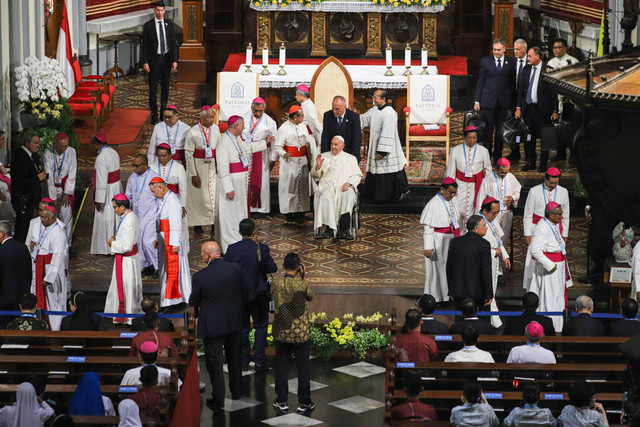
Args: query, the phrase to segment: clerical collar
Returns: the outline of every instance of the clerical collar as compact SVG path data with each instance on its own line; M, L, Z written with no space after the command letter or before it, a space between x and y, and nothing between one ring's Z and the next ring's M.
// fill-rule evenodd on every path
M384 105L376 107L380 110L382 110L386 107L391 105L389 103L385 103Z
M531 343L529 342L525 344L528 346L538 346L539 348L540 344L538 343Z

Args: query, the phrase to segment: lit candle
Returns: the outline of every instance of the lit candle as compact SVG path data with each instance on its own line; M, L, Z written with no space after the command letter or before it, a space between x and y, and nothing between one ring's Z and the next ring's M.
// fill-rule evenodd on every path
M251 43L249 43L246 49L246 57L245 62L247 66L252 66L253 50Z
M280 47L279 54L279 65L280 67L284 67L285 66L286 50L284 43L282 43Z
M387 44L386 51L386 67L392 67L392 50L389 44Z
M421 65L424 69L425 68L428 66L428 51L425 45L422 46L421 55Z
M264 66L268 66L269 62L268 60L269 56L269 52L267 44L265 42L265 44L262 51L262 65Z
M411 67L411 49L409 45L410 44L407 44L405 50L405 67Z

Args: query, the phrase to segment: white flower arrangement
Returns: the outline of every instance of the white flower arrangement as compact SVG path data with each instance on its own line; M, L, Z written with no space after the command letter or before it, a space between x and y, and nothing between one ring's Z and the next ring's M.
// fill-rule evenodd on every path
M24 65L15 68L18 97L23 104L28 104L38 100L57 103L59 100L59 91L66 89L66 81L63 73L59 65L56 60L46 57L41 60L33 57L28 57L25 61Z

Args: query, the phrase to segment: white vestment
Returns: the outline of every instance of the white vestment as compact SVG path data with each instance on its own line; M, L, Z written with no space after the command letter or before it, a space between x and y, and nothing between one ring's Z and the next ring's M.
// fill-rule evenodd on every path
M521 185L512 173L509 172L504 178L500 178L495 171L484 178L478 194L476 206L476 212L480 212L483 200L488 196L492 197L501 202L500 207L500 211L494 222L498 222L504 233L502 239L503 245L507 246L513 222L513 208L517 207L520 196L521 189ZM512 207L508 209L504 201L507 196L511 196L513 199Z
M199 123L190 129L186 137L185 146L186 171L188 183L186 211L187 209L189 226L210 225L214 223L216 207L216 187L217 183L216 160L216 151L218 142L220 138L220 132L217 125L206 128ZM193 187L192 180L193 176L199 176L201 183L200 188Z
M253 145L265 141L268 136L276 136L277 130L277 126L274 120L266 114L263 114L260 119L256 119L253 115L251 110L242 116L244 121L245 127L243 133L243 139ZM270 162L276 160L275 151L271 144L267 144L267 149L261 152L262 176L260 195L260 207L251 207L251 212L270 213L270 171L269 166Z
M567 189L559 185L552 191L548 191L544 183L542 183L530 189L527 198L524 209L523 220L523 228L525 236L531 236L534 225L534 214L543 219L546 205L549 201L554 201L561 205L563 211L562 226L562 235L565 239L568 235L570 216L570 206L568 193Z
M216 153L216 159L218 170L218 209L216 210L215 237L224 253L229 245L241 240L239 232L239 222L248 217L248 189L252 158L252 153L266 150L266 144L264 140L249 144L240 137L235 137L227 131L221 138ZM226 197L229 192L234 192L233 200ZM242 159L246 162L243 168Z
M551 221L543 219L534 227L530 246L527 254L533 259L530 267L533 271L528 286L528 290L537 294L540 301L538 311L545 312L561 312L566 307L565 298L566 288L572 286L572 281L566 260L559 262L552 262L544 253L556 253L565 251L566 244L560 233L558 225L554 225ZM563 324L563 316L551 316L556 330L562 330ZM526 271L528 266L525 266L525 281L527 278ZM552 273L553 266L557 266L556 270Z
M75 188L77 167L77 157L76 150L72 147L68 147L61 156L56 152L54 146L44 152L43 157L44 170L48 175L47 181L49 198L58 202L58 216L65 225L65 229L67 237L67 243L69 247L72 245L73 215L71 203L67 206L62 205L61 200L63 195L73 196L75 192Z
M52 284L46 287L47 311L66 311L66 306L68 286L65 270L68 256L68 250L65 229L57 222L48 227L44 227L40 222L35 240L36 246L32 252L32 258L37 250L37 255L53 255L49 264L45 265L44 270L44 277L43 281ZM60 326L63 316L49 316L49 322L52 330L60 330ZM35 259L32 265L32 277L31 293L37 295L36 288L36 264Z
M494 221L490 222L483 216L487 225L487 231L483 238L489 242L491 246L492 274L493 298L490 306L492 311L499 311L496 300L497 298L496 294L498 277L501 273L501 262L509 258L506 249L503 244L502 240L504 233L496 218ZM502 324L499 316L491 316L492 327L499 328ZM500 249L502 256L496 257L496 249Z
M451 227L456 228L459 215L456 197L447 202L438 192L425 206L421 214L420 222L424 228L423 236L424 242L423 250L433 250L430 258L425 257L425 284L424 293L432 295L437 302L449 301L446 267L448 253L450 242L454 236L453 232L449 233L443 233L435 230Z
M15 220L16 215L11 202L11 197L10 186L5 182L0 180L0 193L5 197L5 201L0 201L0 220L4 220L13 221ZM10 178L10 174L8 172L6 177ZM0 166L2 166L1 162Z
M370 134L366 165L366 172L370 172L373 174L385 174L398 172L402 170L407 162L398 132L398 116L395 110L389 105L381 110L375 106L365 113L360 115L361 127L370 126ZM376 156L377 152L388 153L383 159L376 160Z
M154 128L150 141L147 155L149 164L153 163L156 159L156 151L159 144L165 143L170 144L172 155L180 154L179 151L184 150L185 140L186 136L190 129L188 125L180 120L178 120L175 125L170 127L164 122L157 123Z
M463 234L466 231L466 222L470 216L476 212L475 194L476 186L475 182L466 182L458 178L460 174L468 179L473 179L474 175L480 173L487 177L492 171L490 156L488 150L483 146L476 144L470 149L465 143L463 143L451 148L445 175L454 179L458 185L457 199L460 210L460 223Z
M149 184L152 179L158 176L153 170L149 168L141 176L135 173L131 174L128 180L125 193L130 202L132 210L136 215L139 221L138 244L138 249L140 261L142 268L153 266L154 270L158 268L158 260L157 249L153 246L156 239L156 220L158 208L158 201L151 190Z
M307 99L300 104L302 111L303 109L304 117L303 124L307 126L310 133L313 136L314 142L309 145L310 151L310 158L313 164L317 155L321 153L321 140L323 127L318 118L318 112L313 100ZM312 179L310 182L310 194L314 193L316 189L316 181ZM309 166L313 168L313 165Z
M630 297L638 301L637 294L640 290L640 244L636 244L634 248L632 257L630 261L632 268L632 284Z
M170 227L169 236L169 245L173 247L179 247L179 283L178 290L182 297L169 299L165 298L165 294L167 281L167 274L165 266L165 232L158 232L158 261L160 273L160 282L161 286L160 297L160 307L166 307L188 301L191 293L191 276L188 257L189 249L189 237L186 219L182 215L182 208L179 198L170 190L164 197L158 201L159 205L159 210L157 216L158 220L168 219Z
M342 151L335 156L329 151L322 154L323 163L320 170L312 169L311 176L319 182L315 192L314 203L314 229L319 229L322 225L326 225L336 231L340 215L347 213L351 214L357 200L356 189L361 180L362 174L355 156ZM350 184L350 188L343 193L342 186L346 183Z
M118 153L109 146L105 146L99 152L95 162L95 187L94 202L103 204L103 210L100 212L94 208L94 218L90 254L108 255L111 252L106 242L114 235L115 229L116 215L111 206L111 200L117 194L122 192L122 186L119 179L112 183L108 183L108 174L120 170L120 159Z
M188 195L188 180L184 166L178 162L174 160L169 161L166 165L162 165L156 160L154 163L150 164L150 169L154 171L154 173L165 181L169 187L178 197L181 203L182 207L186 207Z
M140 255L137 253L134 255L122 257L122 279L124 303L124 313L141 313L140 305L142 300L142 284ZM138 217L133 211L129 210L121 217L119 217L117 230L115 238L110 247L112 255L125 254L131 251L138 242L139 238L140 224ZM116 260L114 260L111 282L106 298L104 313L118 313L119 305L119 299L117 277ZM124 323L131 324L131 318L124 318ZM114 319L114 323L119 323Z
M284 214L302 212L307 212L310 208L309 183L309 168L307 156L294 157L293 153L287 160L283 157L285 153L285 146L297 152L303 150L310 150L310 145L315 143L305 124L297 124L287 121L278 130L275 142L275 150L279 158L279 172L278 189L280 213Z

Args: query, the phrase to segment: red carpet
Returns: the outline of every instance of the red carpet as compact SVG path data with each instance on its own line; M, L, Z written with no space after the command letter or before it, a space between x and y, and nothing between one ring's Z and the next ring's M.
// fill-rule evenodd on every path
M150 118L151 112L146 109L141 109L115 108L106 122L103 122L100 132L106 135L107 140L110 145L134 144L141 137L144 126L150 122ZM91 137L94 133L93 128L93 122L86 120L76 122L76 131L81 144L89 144Z
M429 64L438 67L438 74L447 75L467 75L467 58L460 56L452 56L440 55L438 60L429 60ZM236 72L245 61L245 53L234 53L229 55L223 71L228 72ZM384 59L339 59L345 65L385 65ZM287 58L287 64L321 64L324 59L305 58L301 59ZM262 64L262 57L254 57L253 64ZM404 60L399 59L393 61L393 65L404 65ZM270 58L270 64L278 65L278 58ZM420 65L419 60L413 60L412 65Z

